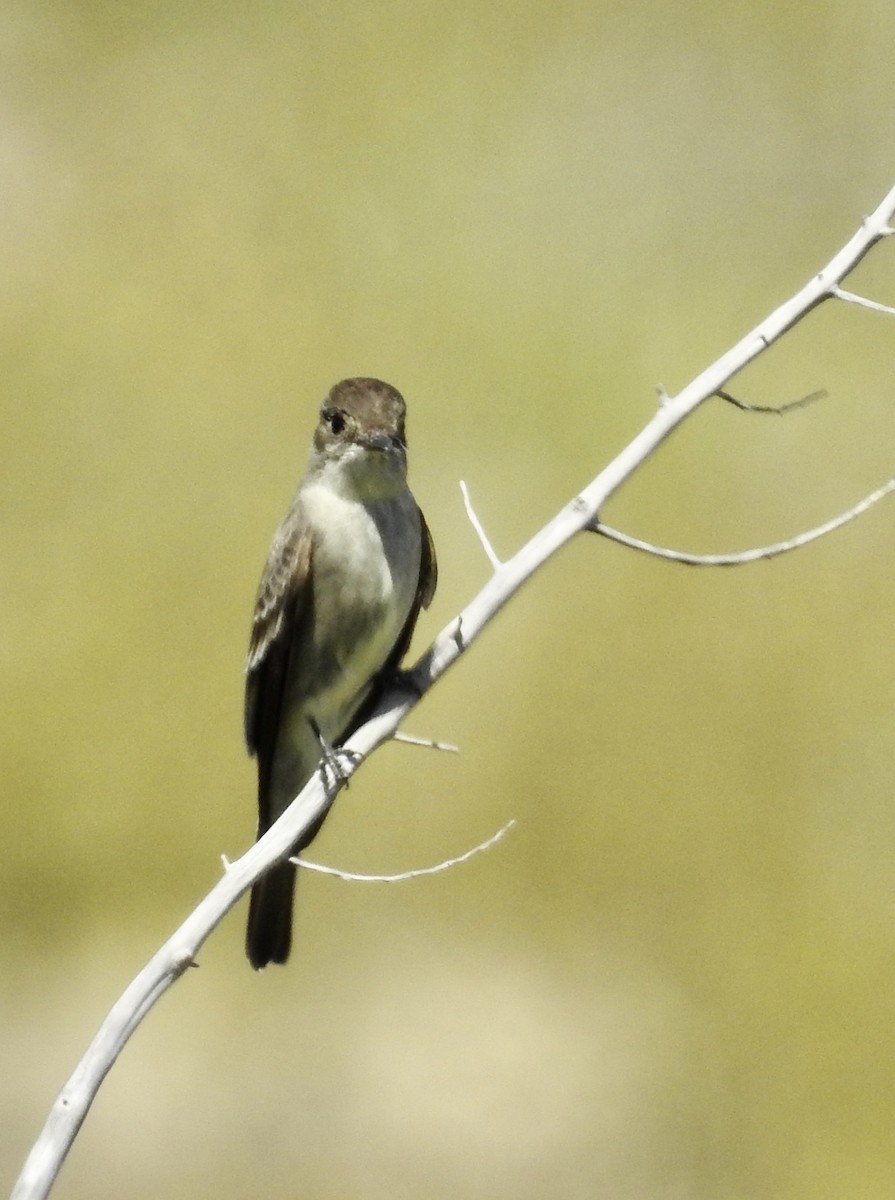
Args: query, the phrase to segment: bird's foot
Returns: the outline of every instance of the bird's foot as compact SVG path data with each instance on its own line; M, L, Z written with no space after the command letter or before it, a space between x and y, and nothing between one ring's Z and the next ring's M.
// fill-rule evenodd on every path
M340 785L348 786L351 771L346 769L346 763L355 768L364 757L357 752L334 746L325 738L316 722L311 718L310 724L321 748L321 758L317 768L321 771L325 790L335 792Z

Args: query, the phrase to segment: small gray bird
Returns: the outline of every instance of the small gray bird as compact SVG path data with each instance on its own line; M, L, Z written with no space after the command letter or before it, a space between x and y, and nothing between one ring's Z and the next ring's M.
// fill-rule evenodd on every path
M428 607L435 590L437 575L434 547L426 522L406 483L405 401L396 389L376 379L354 378L335 384L323 402L308 464L292 504L275 535L257 593L246 672L245 731L248 749L258 762L259 838L289 805L318 768L323 744L338 746L356 730L377 702L382 686L396 670L408 646L421 607ZM289 958L296 868L288 862L275 865L252 889L246 941L247 956L255 970ZM326 812L292 849L297 854L314 839Z

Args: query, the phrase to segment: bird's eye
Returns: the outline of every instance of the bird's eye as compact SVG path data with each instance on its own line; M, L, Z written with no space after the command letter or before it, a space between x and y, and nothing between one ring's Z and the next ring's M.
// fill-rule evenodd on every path
M344 431L345 427L345 418L339 411L331 410L326 415L327 422L333 434L338 435Z

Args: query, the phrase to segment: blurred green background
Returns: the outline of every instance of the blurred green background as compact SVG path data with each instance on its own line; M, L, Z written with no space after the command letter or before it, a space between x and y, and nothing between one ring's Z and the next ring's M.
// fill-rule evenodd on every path
M655 385L679 388L823 265L895 180L891 125L894 7L876 2L419 4L398 0L145 4L8 0L0 12L3 399L0 468L3 777L0 1163L10 1184L59 1089L118 993L253 837L254 773L241 742L242 669L253 593L271 534L298 480L320 398L335 379L363 372L393 381L408 398L412 481L438 543L442 585L414 643L420 650L486 580L487 565L461 508L463 477L499 552L510 554L640 429L655 407ZM788 558L730 571L692 571L582 538L527 587L413 716L411 731L460 743L460 757L387 746L340 799L314 856L349 869L385 872L433 863L481 841L512 816L519 826L498 848L445 875L392 887L301 879L294 962L256 977L242 958L244 905L224 923L111 1072L58 1183L59 1197L604 1198L611 1200L890 1199L895 1175L893 676L890 576L895 510L883 506L843 532ZM770 542L832 516L892 474L892 322L877 315L828 305L734 385L743 399L776 404L823 386L827 401L779 421L706 406L613 501L604 518L654 542L711 552ZM893 246L883 245L852 282L893 303Z

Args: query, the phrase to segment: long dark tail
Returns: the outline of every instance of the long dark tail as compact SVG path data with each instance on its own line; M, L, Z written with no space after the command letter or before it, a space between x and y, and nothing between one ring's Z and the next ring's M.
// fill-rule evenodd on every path
M260 970L270 962L282 964L287 961L291 949L293 901L296 877L296 867L289 862L276 865L253 886L251 893L246 939L246 953L253 968Z

